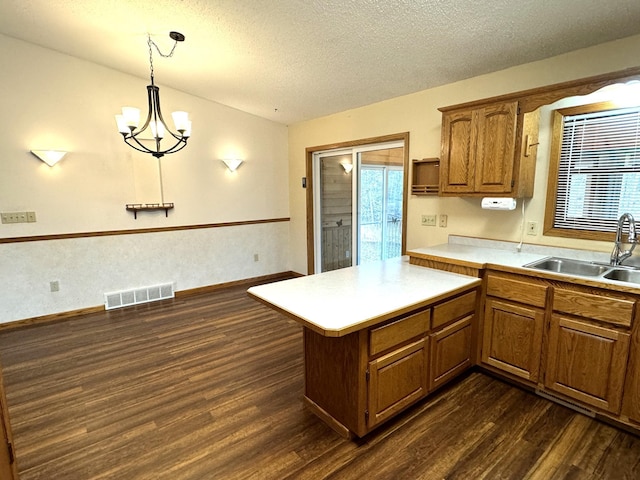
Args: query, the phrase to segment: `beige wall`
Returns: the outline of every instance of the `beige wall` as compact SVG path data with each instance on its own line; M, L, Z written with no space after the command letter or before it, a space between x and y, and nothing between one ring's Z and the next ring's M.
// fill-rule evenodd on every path
M635 36L544 60L523 65L336 114L289 126L289 177L291 222L290 227L291 263L295 271L306 272L306 214L305 193L300 180L305 174L305 149L309 147L409 131L410 135L410 158L440 157L440 141L441 114L436 108L622 69L640 65L640 36ZM407 249L444 243L450 234L473 236L493 239L519 241L521 234L521 203L515 212L488 211L480 209L480 199L456 198L437 198L410 196L408 204L407 235ZM548 156L539 154L534 197L525 203L525 222L537 221L541 232L543 223ZM606 251L612 246L601 242L579 241L542 236L524 235L525 242ZM448 214L447 228L420 226L421 214ZM539 152L546 152L548 148L541 144Z
M3 110L0 119L0 212L36 211L37 223L0 224L0 238L158 228L270 219L288 217L288 167L286 126L162 86L162 67L155 66L165 116L178 109L189 111L193 124L193 134L186 149L162 159L165 201L176 203L171 212L140 213L136 221L124 204L160 202L157 160L125 145L117 131L114 116L124 104L145 108L147 78L138 78L27 43L0 35L0 104ZM288 221L264 224L99 237L0 244L0 323L102 305L104 293L172 282L178 291L288 271ZM71 152L52 169L29 153L32 149L62 149ZM220 160L228 155L242 158L246 162L232 175ZM60 291L50 292L50 281L59 281Z

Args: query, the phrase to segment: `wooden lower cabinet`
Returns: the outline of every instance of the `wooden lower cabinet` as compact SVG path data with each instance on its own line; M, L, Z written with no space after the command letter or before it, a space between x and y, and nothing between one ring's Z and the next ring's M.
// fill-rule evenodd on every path
M482 362L486 364L531 382L537 382L539 378L540 364L545 313L543 309L525 306L499 299L487 297L485 305L483 343L482 350Z
M6 400L4 391L4 387L0 365L0 480L17 480L18 476L17 467L13 450L13 441Z
M636 428L640 428L640 328L636 328L634 333L631 338L630 354L624 391L622 414L636 424ZM636 317L636 322L640 321L640 313Z
M451 380L471 366L472 330L472 325L473 315L470 315L430 335L430 358L429 391L437 388Z
M511 379L518 380L607 417L629 424L640 423L640 315L637 295L590 286L542 279L507 272L487 271L486 286L481 360L490 370L506 372Z
M427 395L471 366L472 339L478 295L475 287L425 307L374 326L340 337L328 337L304 327L305 369L305 401L310 408L336 431L346 437L363 436L382 423Z
M368 427L371 428L402 410L427 394L427 363L428 359L427 350L428 344L425 337L417 341L381 357L369 363L368 412Z
M627 361L629 350L630 334L611 328L586 322L576 318L552 314L549 334L549 345L545 378L545 387L581 402L615 414L620 412Z

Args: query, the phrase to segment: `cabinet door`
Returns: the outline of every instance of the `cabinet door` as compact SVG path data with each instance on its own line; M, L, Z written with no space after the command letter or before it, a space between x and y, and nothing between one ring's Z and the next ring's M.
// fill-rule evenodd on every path
M443 114L442 135L442 159L440 169L440 189L442 193L472 193L474 188L476 136L474 133L473 112L470 110L461 112L447 113Z
M475 191L485 193L500 193L511 192L513 188L512 184L514 171L515 151L515 141L517 114L517 102L488 106L477 111L475 119L477 123L477 133L475 163Z
M634 421L640 423L640 335L637 333L631 338L630 355L626 377L626 382L624 390L624 397L623 401L622 414Z
M449 381L466 369L471 366L471 337L472 329L471 327L473 314L444 328L437 332L430 335L430 353L431 359L430 364L429 387L430 391Z
M13 450L13 442L9 420L7 407L0 365L0 479L5 480L9 480L18 479L17 467L15 461Z
M536 308L521 306L487 297L485 309L484 328L482 351L482 362L532 382L537 382L539 377L540 361L543 328L544 324L544 310Z
M422 397L427 394L427 339L424 338L381 357L369 363L368 416L368 428L372 427L395 414Z
M585 403L613 413L619 413L629 346L630 335L613 329L594 325L575 319L555 314L552 317L549 338L548 364L545 376L545 387Z

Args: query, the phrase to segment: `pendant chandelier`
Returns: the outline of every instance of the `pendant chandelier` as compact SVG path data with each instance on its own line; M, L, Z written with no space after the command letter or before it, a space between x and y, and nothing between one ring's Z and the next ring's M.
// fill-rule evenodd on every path
M125 142L134 149L144 153L149 153L158 159L164 155L177 152L184 148L191 133L191 122L188 118L188 112L178 111L172 113L176 134L169 128L162 115L160 106L159 89L154 82L153 53L152 46L156 48L157 52L163 57L167 58L172 56L178 42L184 41L185 36L178 32L170 32L170 36L175 42L171 51L168 55L164 55L148 35L150 71L151 84L147 86L148 102L148 113L143 125L139 128L141 116L140 109L133 107L122 107L122 115L116 115L116 120L119 131L122 135ZM175 142L172 146L163 150L160 142L165 138ZM153 145L153 149L143 144Z

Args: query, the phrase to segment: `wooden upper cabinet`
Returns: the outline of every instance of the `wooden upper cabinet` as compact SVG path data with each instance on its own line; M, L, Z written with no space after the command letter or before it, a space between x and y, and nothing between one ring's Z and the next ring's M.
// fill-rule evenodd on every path
M442 194L510 193L513 189L518 102L507 102L468 110L445 112L443 116L441 176L441 190Z
M440 196L485 196L532 197L533 193L538 140L539 108L564 98L592 93L608 85L640 79L640 68L636 67L605 74L497 96L439 108L443 114L440 174Z
M502 193L511 192L514 173L515 147L515 135L517 115L517 102L489 106L477 111L478 125L476 146L475 191L486 193Z
M443 115L442 144L440 175L440 193L463 193L472 192L474 188L475 164L475 136L473 132L473 111L463 111Z

